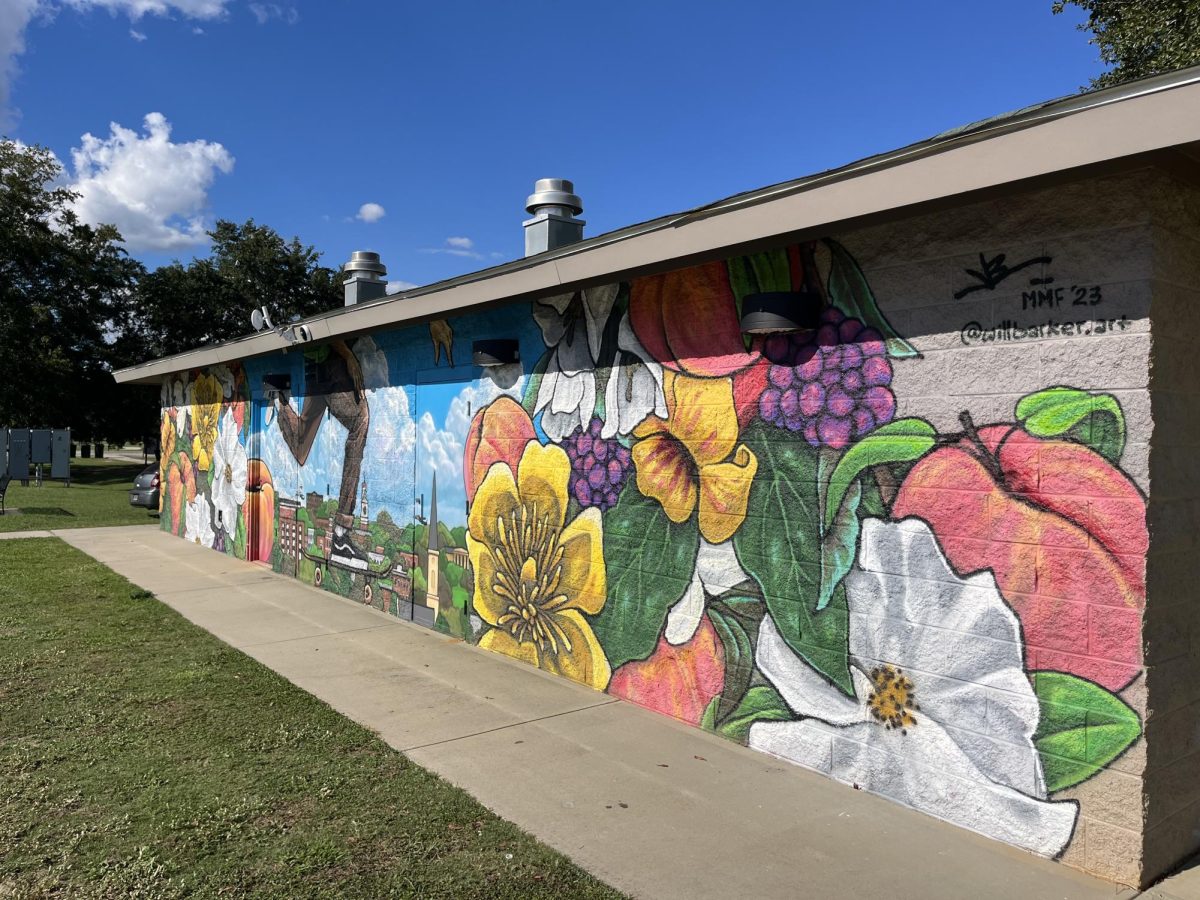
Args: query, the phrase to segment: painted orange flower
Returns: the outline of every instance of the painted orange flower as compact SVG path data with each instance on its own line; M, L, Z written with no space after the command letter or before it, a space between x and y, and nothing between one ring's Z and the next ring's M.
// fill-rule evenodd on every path
M195 474L191 460L186 453L181 452L176 460L171 462L168 468L166 480L166 488L171 504L170 512L171 516L172 533L179 534L186 505L194 500L197 492Z
M648 659L626 663L614 673L607 692L672 717L697 726L711 701L721 693L724 685L724 649L710 619L705 614L690 641L678 646L670 644L665 636L661 638L654 653Z
M537 438L532 422L522 407L509 396L501 396L477 413L471 423L464 446L464 477L467 499L471 501L492 465L497 462L504 462L515 472L525 447Z
M597 615L604 605L607 588L600 511L592 507L566 523L570 461L560 446L542 446L531 440L524 449L515 473L507 462L495 462L479 486L469 512L467 544L475 576L474 609L490 627L478 644L603 691L612 671L586 615Z
M636 279L631 284L629 318L638 339L653 358L667 369L700 377L722 377L730 375L754 363L760 356L756 346L747 351L740 328L737 306L725 263L714 262Z
M668 418L648 417L632 432L637 440L632 452L640 492L659 501L672 522L686 522L698 507L700 535L715 545L731 538L745 519L750 489L759 461L746 445L738 443L738 426L730 378L702 379L663 372Z

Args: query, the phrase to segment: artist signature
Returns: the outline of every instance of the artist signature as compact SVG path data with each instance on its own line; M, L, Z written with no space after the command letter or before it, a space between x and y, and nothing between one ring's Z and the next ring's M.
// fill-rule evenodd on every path
M953 295L955 299L961 299L974 291L993 290L1002 282L1014 273L1031 266L1049 264L1053 258L1049 256L1040 256L1028 259L1012 266L1005 265L1006 254L1000 253L990 259L986 258L984 254L979 253L980 270L965 269L965 273L976 279L978 283L972 284L957 291ZM1032 279L1030 284L1043 283L1043 279Z

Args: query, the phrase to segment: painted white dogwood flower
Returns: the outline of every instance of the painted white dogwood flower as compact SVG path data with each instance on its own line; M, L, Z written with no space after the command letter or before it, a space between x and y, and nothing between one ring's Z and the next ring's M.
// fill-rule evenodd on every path
M229 400L232 396L236 380L234 375L228 365L220 365L211 368L209 371L212 376L216 378L222 389L222 393L225 400Z
M545 344L552 352L540 384L534 413L542 413L542 427L552 441L560 442L574 430L585 427L590 421L596 402L595 365L600 353L603 333L617 296L620 285L612 284L536 300L533 305L533 317L541 328Z
M202 493L197 493L195 499L187 504L185 512L185 540L207 547L213 547L216 535L211 523L212 515L211 508L207 497Z
M231 410L227 410L221 420L217 441L214 446L213 463L214 479L212 485L212 500L219 521L228 534L235 533L239 509L245 500L248 472L248 458L246 450L239 440L239 427Z
M893 524L870 518L863 522L858 563L846 578L850 661L855 697L848 697L789 649L770 617L762 622L755 662L799 718L796 722L756 722L750 729L749 746L814 769L980 833L1050 857L1062 852L1072 835L1079 807L1074 801L1048 802L1040 758L1031 740L1040 719L1038 702L1025 672L1019 623L1000 595L991 571L960 578L952 571L927 524L915 518Z
M682 645L691 640L696 632L710 596L717 596L745 582L749 577L739 563L731 540L718 544L713 544L701 538L693 578L683 596L668 612L664 637L671 645Z
M626 312L619 321L617 351L608 379L605 395L605 419L601 435L605 439L628 434L650 414L665 419L668 414L664 389L662 366L653 360L635 335Z

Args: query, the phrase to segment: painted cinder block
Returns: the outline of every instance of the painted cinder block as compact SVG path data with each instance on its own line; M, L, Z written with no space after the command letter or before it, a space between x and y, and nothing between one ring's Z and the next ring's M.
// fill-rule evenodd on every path
M1200 281L1188 255L1200 217L1200 201L1150 172L1072 183L744 256L361 338L346 345L370 383L360 402L317 422L298 373L339 375L327 347L188 373L163 385L163 528L465 639L1012 844L1133 884L1192 844L1184 821L1200 808L1200 792L1177 775L1200 743L1186 719L1200 703L1194 563L1200 524L1200 390L1187 330L1200 322ZM738 303L747 293L820 285L830 304L815 335L746 340L738 328ZM467 366L471 341L504 334L520 341L522 367L500 374ZM296 371L290 414L261 390L264 373ZM229 492L217 448L250 471L247 500ZM278 540L283 502L303 535L300 552ZM360 445L350 437L361 415L370 418Z

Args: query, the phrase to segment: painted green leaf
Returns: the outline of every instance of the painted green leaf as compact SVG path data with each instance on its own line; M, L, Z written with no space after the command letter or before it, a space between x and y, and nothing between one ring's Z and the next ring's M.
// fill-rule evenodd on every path
M856 480L846 493L837 517L825 530L821 543L821 576L816 609L820 611L827 607L835 590L852 566L856 555L860 525L858 510L862 492L860 484Z
M747 294L762 292L782 292L791 290L791 272L786 250L780 249L733 258L727 262L731 288L740 314L741 302Z
M1051 793L1073 786L1093 776L1135 742L1141 733L1141 722L1136 712L1117 696L1089 681L1060 672L1041 671L1032 673L1040 708L1040 718L1034 741L1041 757L1047 789Z
M655 648L669 608L681 597L690 583L699 546L699 533L694 516L684 524L675 524L667 516L659 502L640 494L631 478L615 506L604 515L604 551L608 588L605 606L591 622L613 670L628 661L646 658Z
M719 733L743 745L747 745L750 728L755 722L766 721L789 721L795 717L775 688L765 685L751 687L730 717L716 728Z
M830 478L824 513L824 522L829 526L838 513L849 488L859 477L864 470L874 465L915 461L934 447L936 440L936 431L930 423L920 418L901 418L875 429L849 448L841 457Z
M738 317L741 316L743 298L749 294L761 292L791 291L790 267L786 250L780 249L733 258L726 263ZM743 340L748 350L752 342L752 335L744 335Z
M914 358L920 356L919 352L906 340L897 333L880 310L863 272L849 252L837 242L831 239L824 239L823 243L827 246L831 254L831 269L827 284L827 290L830 302L841 310L846 316L856 318L879 331L886 341L889 355L896 358Z
M547 369L552 351L548 348L534 366L527 379L522 405L527 413L532 417L536 406L537 397L542 379Z
M232 551L235 557L243 560L247 558L247 538L245 522L245 517L239 514L237 517L237 522L233 544Z
M1106 393L1091 393L1068 387L1054 387L1023 397L1016 405L1016 417L1025 430L1037 437L1071 439L1090 447L1114 464L1119 462L1124 447L1126 434L1123 412L1116 398Z
M781 635L792 649L849 694L852 690L848 667L848 619L844 591L839 585L824 610L816 611L820 593L822 545L817 452L804 441L798 441L760 421L745 429L743 440L758 459L758 472L751 488L747 518L733 538L740 565L761 584L767 608Z
M721 697L715 697L708 705L705 709L699 723L699 727L703 730L714 732L717 730L717 726L716 711L721 701Z
M763 602L757 598L723 595L721 599L709 602L708 615L723 646L725 670L724 686L714 713L719 723L732 713L749 687L754 670L754 651L760 622L764 613Z

